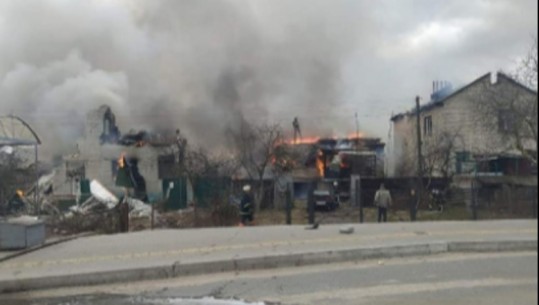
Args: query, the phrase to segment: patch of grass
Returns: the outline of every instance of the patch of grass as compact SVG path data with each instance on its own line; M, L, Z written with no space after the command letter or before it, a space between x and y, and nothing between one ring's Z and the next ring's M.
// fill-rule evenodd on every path
M440 221L463 220L471 220L471 215L469 211L468 211L466 207L450 207L452 208L447 208L442 212L436 211L422 210L418 211L417 220L422 221Z

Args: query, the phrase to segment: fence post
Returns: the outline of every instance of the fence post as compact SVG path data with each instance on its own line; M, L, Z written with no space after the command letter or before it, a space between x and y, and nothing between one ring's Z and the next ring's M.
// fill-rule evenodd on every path
M477 210L477 193L476 195L477 190L476 189L477 187L475 179L473 179L471 185L471 196L472 214L472 220L476 220L478 219Z
M152 202L151 205L151 214L150 229L153 230L154 228L154 222L155 212L154 214L155 208L155 202Z
M307 204L308 204L308 220L309 224L314 224L315 222L314 200L313 191L314 193L314 186L312 182L309 188Z
M533 194L532 211L534 220L535 219L537 219L537 206L538 202L537 193L537 188L534 188Z
M359 208L359 222L362 223L364 222L364 213L363 206L361 198L362 193L361 190L361 182L360 177L357 178L355 182L356 183L355 187L356 193L355 195L356 199L356 203Z
M286 223L287 225L291 225L292 222L291 217L291 195L290 188L287 186L285 193L285 197L286 215Z

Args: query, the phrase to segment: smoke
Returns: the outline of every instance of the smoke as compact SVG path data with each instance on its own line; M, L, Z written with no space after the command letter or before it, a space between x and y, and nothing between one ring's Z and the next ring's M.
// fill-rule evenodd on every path
M106 1L102 0L84 1L50 0L20 1L13 0L0 3L0 114L18 114L34 126L49 152L61 152L68 149L82 133L87 112L104 104L111 106L122 129L181 129L191 142L209 147L219 147L225 144L224 131L244 120L251 122L278 122L290 130L293 116L299 116L306 134L332 134L347 125L341 122L318 120L323 114L331 114L343 99L342 93L341 72L362 31L358 21L364 18L355 4L345 1L172 1ZM354 13L349 12L350 6L356 6Z

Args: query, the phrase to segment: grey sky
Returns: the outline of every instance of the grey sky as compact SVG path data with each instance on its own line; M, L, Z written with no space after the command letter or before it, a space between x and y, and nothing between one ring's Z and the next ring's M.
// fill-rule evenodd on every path
M537 33L537 0L488 1L382 0L378 1L342 0L285 0L176 1L90 0L86 1L48 0L32 1L2 0L0 7L0 113L14 113L26 118L37 127L44 140L58 149L67 148L81 131L81 122L88 110L105 103L111 106L124 126L155 129L167 127L179 127L192 138L191 142L211 146L223 145L223 131L239 120L278 122L290 130L293 116L299 116L305 135L345 135L355 130L354 111L359 113L360 129L368 135L387 137L390 114L411 108L416 94L428 98L433 80L447 80L458 86L471 81L487 72L501 69L511 70L520 56L524 55Z

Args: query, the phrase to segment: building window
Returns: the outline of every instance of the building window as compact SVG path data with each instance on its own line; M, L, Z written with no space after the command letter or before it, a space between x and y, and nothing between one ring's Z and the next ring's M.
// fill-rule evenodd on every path
M158 156L158 175L159 179L170 179L179 177L179 173L180 174L176 156L174 154L170 154L168 155L162 155Z
M111 162L111 171L113 179L115 179L118 173L118 169L119 165L118 164L118 160L113 160L109 161Z
M457 174L461 174L465 172L469 172L470 168L469 167L470 161L472 161L471 154L470 152L464 151L458 151L460 152L456 152L456 172Z
M510 111L500 110L498 113L498 128L500 132L509 132L514 128L515 122L514 114Z
M427 136L431 136L432 134L432 116L427 116L425 117L424 118L424 135Z
M84 179L85 177L85 165L83 161L66 161L66 177L70 179L76 178L80 179Z

